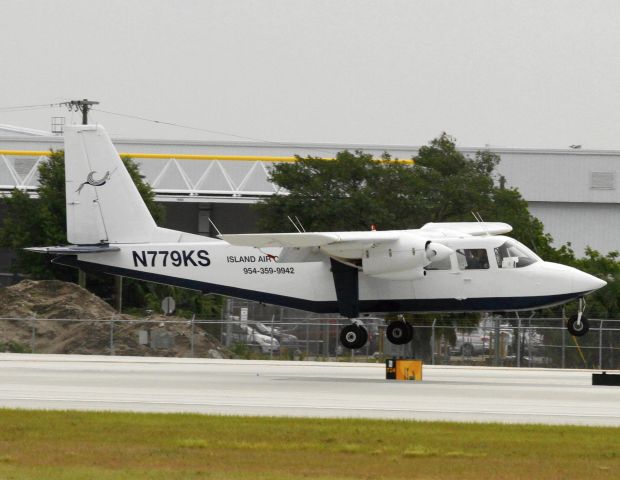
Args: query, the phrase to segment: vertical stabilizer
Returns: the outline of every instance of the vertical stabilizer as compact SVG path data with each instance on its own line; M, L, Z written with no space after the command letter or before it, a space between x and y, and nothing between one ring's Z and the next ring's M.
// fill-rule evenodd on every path
M157 229L156 225L152 217L105 130L101 126L90 125L64 126L67 223L67 234L69 242L80 245L106 243L146 243L151 241Z

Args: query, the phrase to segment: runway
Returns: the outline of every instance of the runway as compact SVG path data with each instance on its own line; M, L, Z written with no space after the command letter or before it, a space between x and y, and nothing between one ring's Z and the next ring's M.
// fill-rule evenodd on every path
M384 364L223 360L59 355L0 354L0 407L45 409L105 410L147 412L188 412L216 414L322 417L352 417L398 419L620 426L620 387L591 386L591 371L573 370L424 366L424 382L401 382L385 380Z

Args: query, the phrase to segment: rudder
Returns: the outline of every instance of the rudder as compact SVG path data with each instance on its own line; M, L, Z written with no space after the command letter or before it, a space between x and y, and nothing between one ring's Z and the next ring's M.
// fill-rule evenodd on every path
M104 128L97 125L76 125L64 127L65 147L65 169L67 220L67 236L70 243L81 245L88 245L104 243L150 243L158 228Z

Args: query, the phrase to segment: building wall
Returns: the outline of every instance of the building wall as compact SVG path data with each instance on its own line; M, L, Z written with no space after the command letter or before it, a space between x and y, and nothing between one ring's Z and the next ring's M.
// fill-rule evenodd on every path
M616 204L602 203L593 204L589 203L543 202L528 202L531 213L542 221L545 226L545 230L552 234L556 247L570 241L577 256L582 256L588 246L602 253L613 251L620 251L620 205Z
M222 233L258 233L257 217L253 210L252 204L200 203L181 202L177 203L164 202L165 216L162 226L172 229L214 237L218 234L207 219L212 221Z
M517 187L525 199L530 202L605 203L620 203L620 191L617 186L617 171L620 164L620 154L616 152L553 152L508 151L500 153L501 161L497 171L506 177L508 186Z
M219 203L213 205L213 214L212 219L218 228L223 233L254 233L258 232L257 217L252 204L227 204Z
M578 256L583 254L585 247L589 245L603 253L620 248L616 237L620 230L620 190L617 185L617 171L620 164L620 152L595 151L491 148L502 158L496 173L506 178L508 187L516 187L529 203L532 213L541 220L558 245L571 242ZM256 219L249 204L268 194L273 194L273 187L267 182L268 170L264 161L258 169L249 162L232 162L220 161L205 173L209 161L175 160L166 158L138 160L142 171L169 212L165 224L170 228L212 235L208 218L212 218L223 233L256 232ZM271 144L240 142L192 142L125 139L113 139L117 149L122 152L206 155L312 156L333 157L338 151L359 149L377 156L388 151L394 158L409 159L417 155L418 147L393 145ZM13 150L38 150L63 148L62 137L22 137L1 137L0 149ZM36 159L12 159L11 171L0 164L0 183L10 189L15 176L23 178ZM460 148L466 155L474 155L478 148Z

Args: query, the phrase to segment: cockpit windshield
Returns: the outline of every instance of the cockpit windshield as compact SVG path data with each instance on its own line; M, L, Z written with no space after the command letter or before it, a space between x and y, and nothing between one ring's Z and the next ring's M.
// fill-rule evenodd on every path
M511 239L494 249L497 262L497 266L500 268L521 268L533 264L539 260L537 256L526 247Z

